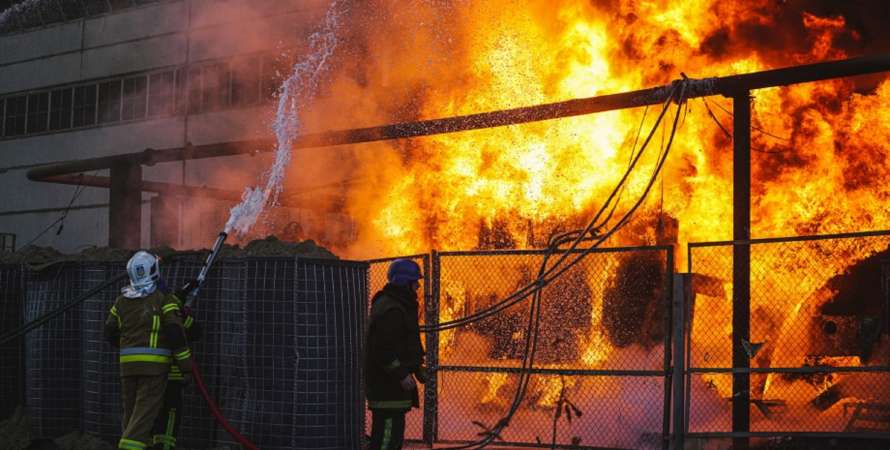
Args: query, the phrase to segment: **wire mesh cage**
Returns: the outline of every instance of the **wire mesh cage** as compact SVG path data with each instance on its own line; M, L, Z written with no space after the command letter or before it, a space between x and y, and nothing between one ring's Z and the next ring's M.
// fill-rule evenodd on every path
M81 420L82 390L82 312L75 309L52 322L52 326L38 328L25 336L25 400L33 432L39 436L56 436L79 429ZM73 296L81 295L89 288L85 280L83 265L76 263L63 262L55 264L40 271L29 271L25 273L25 296L24 319L27 323L62 306Z
M205 331L203 338L191 345L208 388L229 421L263 449L359 449L364 425L361 389L362 334L367 306L367 263L296 258L221 259L210 273L194 315ZM114 443L120 436L120 385L117 350L106 342L101 332L109 310L122 285L108 287L26 337L25 352L4 352L4 360L24 360L27 383L4 366L3 393L23 392L35 435L53 437L79 429ZM15 320L16 294L23 299L21 315L27 322L59 307L124 270L123 262L58 263L37 273L18 266L0 268L4 299L4 320ZM212 419L196 390L185 389L179 445L194 448L236 444ZM179 258L163 265L162 274L165 286L178 287L197 274L202 260L195 258Z
M23 404L23 340L19 338L0 346L0 402L0 419L5 418L14 412L16 408ZM0 330L11 330L23 325L24 288L23 267L18 264L11 264L7 265L0 265Z
M850 435L890 434L890 340L885 319L888 307L886 283L882 285L882 267L890 257L890 231L800 238L753 240L750 244L750 339L737 337L751 367L749 376L737 371L735 377L748 377L750 385L750 432L763 434L804 433L828 433ZM688 425L690 433L726 434L732 431L731 400L733 396L733 336L732 316L733 244L725 243L690 244L690 270L693 274L693 295L687 313L690 320L688 374Z
M111 307L124 284L123 280L87 299L79 309L81 314L81 350L83 354L81 378L82 384L82 393L81 430L102 437L111 443L117 440L121 431L120 375L118 369L118 350L110 346L104 337L103 328ZM126 269L122 262L108 262L104 263L82 264L82 273L86 284L91 288Z

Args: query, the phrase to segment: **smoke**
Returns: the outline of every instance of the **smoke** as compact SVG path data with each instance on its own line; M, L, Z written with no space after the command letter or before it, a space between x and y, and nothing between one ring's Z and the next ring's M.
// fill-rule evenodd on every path
M244 192L241 203L232 208L229 219L224 227L226 232L235 231L242 235L246 234L255 223L264 209L270 202L274 203L282 191L286 168L291 160L292 145L301 130L300 107L317 92L321 75L336 47L338 40L336 34L340 24L340 19L344 12L340 1L335 0L330 5L320 30L312 35L309 40L310 51L308 56L294 66L293 72L280 88L276 117L273 127L277 143L274 162L268 173L264 187L248 187Z

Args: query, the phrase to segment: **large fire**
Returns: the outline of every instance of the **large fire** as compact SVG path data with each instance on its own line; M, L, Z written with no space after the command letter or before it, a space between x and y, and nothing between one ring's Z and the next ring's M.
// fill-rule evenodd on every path
M717 76L853 56L869 43L840 16L800 11L793 22L791 7L774 1L720 2L615 1L598 3L579 1L524 2L521 8L508 1L436 2L373 2L368 11L352 11L359 19L347 40L349 60L340 61L325 95L306 110L308 129L317 130L449 116L619 92L665 83L685 73L693 77ZM353 257L416 253L430 249L466 249L480 247L479 226L500 227L516 248L542 243L553 229L585 219L603 200L625 169L644 111L640 109L479 131L298 154L289 177L291 190L320 183L316 175L306 177L307 166L329 179L359 179L325 207L347 214L358 225L357 239L331 243ZM889 82L841 80L754 91L752 235L757 237L886 228L890 221L883 205L890 193L886 184L872 182L888 175L884 144L890 136L890 121L878 112L890 93ZM661 210L680 220L679 242L726 239L731 237L731 141L714 122L707 108L729 129L728 99L692 100L657 192L645 205L649 212ZM624 209L639 193L649 173L639 173L624 196ZM656 115L650 110L644 130ZM772 41L756 34L776 34Z
M620 92L664 84L685 74L697 79L855 56L874 51L881 29L870 27L867 11L832 10L818 2L694 0L528 1L489 0L445 2L380 0L353 7L343 49L322 95L306 107L307 132L452 116ZM298 152L288 177L287 191L344 179L341 189L314 202L319 211L341 214L358 227L356 235L326 243L348 257L359 258L443 250L541 247L554 232L575 228L590 218L619 180L643 132L652 126L657 108L637 109L425 138ZM752 237L766 237L890 228L890 183L890 117L883 110L890 97L890 80L882 76L863 79L846 79L753 91ZM668 162L631 231L619 234L610 244L655 244L657 218L671 217L679 223L675 243L731 239L732 227L731 101L722 97L687 102ZM781 343L801 338L796 322L826 300L814 297L830 276L884 247L860 245L832 260L827 275L795 279L795 287L784 286L790 273L808 269L786 258L764 259L762 286L777 286L791 293L758 312L767 328L752 330L752 340L768 341L755 365L801 366L806 354ZM698 311L692 334L701 348L722 349L720 365L728 364L731 282L723 276L716 291L699 297L714 307ZM505 295L516 288L521 267L500 268L517 274L517 279L444 282L442 320L457 318L473 308L472 293ZM589 368L603 367L616 349L603 329L604 293L591 283L589 333L578 337L577 361ZM642 193L658 152L649 151L622 194L619 213ZM541 377L532 392L541 407L552 406L573 384L556 377ZM504 387L515 379L492 373L479 383L481 404L506 404ZM754 376L751 381L763 401L779 395L791 380ZM703 376L718 397L731 398L730 376ZM456 347L454 331L446 333L442 342L445 356ZM837 380L822 379L815 389L818 396ZM830 365L862 363L850 358L822 361ZM653 146L664 145L666 127L653 139ZM685 251L678 251L678 267L685 267Z

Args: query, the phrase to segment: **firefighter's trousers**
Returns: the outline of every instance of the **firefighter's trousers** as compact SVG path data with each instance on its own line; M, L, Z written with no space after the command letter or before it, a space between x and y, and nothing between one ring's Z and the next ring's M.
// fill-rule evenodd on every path
M171 450L176 448L176 437L178 433L182 415L182 393L183 381L170 379L172 380L168 380L162 408L155 421L153 431L153 436L154 448L160 450Z
M129 450L142 450L151 445L152 431L153 424L163 404L168 374L164 373L159 375L147 376L125 376L121 378L121 386L123 409L123 417L122 424L123 432L118 448Z

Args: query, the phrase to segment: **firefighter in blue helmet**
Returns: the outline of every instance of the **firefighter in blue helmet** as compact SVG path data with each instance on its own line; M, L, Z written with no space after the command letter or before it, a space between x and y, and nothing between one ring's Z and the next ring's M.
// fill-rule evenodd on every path
M369 408L372 414L372 432L369 450L397 450L402 448L405 424L405 414L413 407L419 407L419 396L416 382L424 383L426 379L424 367L424 350L421 342L418 323L419 311L418 299L419 281L422 277L420 267L412 261L400 258L390 265L387 276L388 284L373 296L367 331L365 368L366 392Z

